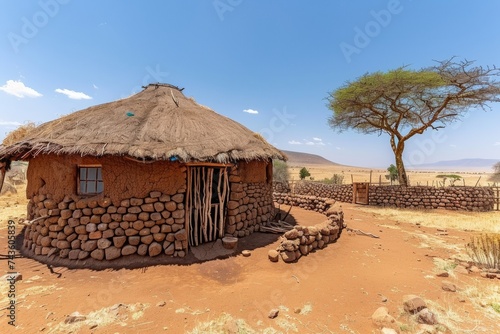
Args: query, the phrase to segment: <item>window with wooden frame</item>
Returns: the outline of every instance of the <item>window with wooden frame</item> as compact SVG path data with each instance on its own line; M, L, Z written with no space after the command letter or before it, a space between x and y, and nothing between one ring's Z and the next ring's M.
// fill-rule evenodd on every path
M92 195L102 193L104 187L102 177L102 167L99 165L95 165L91 166L78 166L78 194L83 195Z

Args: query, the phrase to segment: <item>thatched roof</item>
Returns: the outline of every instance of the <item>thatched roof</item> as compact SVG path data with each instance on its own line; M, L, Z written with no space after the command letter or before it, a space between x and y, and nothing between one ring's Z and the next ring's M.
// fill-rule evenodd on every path
M127 156L142 160L163 160L227 162L236 160L286 159L285 155L265 141L262 137L242 125L207 108L184 96L180 88L166 84L150 84L142 91L130 97L113 102L91 107L43 124L31 131L26 138L9 146L0 148L0 159L22 160L40 154L72 154L96 156L113 155Z

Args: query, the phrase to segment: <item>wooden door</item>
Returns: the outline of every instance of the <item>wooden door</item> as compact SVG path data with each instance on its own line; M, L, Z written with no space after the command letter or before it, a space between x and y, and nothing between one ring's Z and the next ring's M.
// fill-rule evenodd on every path
M188 166L188 184L186 204L187 215L186 213L189 235L189 242L190 246L196 246L200 244L213 241L224 236L225 224L226 205L229 193L229 185L228 172L226 167Z
M369 203L369 183L364 182L362 183L353 183L353 203L356 204L363 204L368 205Z

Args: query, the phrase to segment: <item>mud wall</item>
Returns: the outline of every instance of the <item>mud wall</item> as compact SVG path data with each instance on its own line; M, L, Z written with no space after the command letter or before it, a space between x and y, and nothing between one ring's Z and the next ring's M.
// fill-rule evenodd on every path
M39 155L29 161L27 176L28 180L27 197L29 199L38 194L51 195L53 200L60 202L67 194L77 194L77 174L79 165L101 165L104 184L103 197L110 198L114 206L118 206L119 202L124 199L146 197L152 189L168 194L173 194L186 187L186 167L179 163L160 161L148 164L136 162L119 157L108 156L104 157L83 157L76 155L69 156L47 155Z
M226 234L238 237L243 237L259 230L261 223L266 222L271 218L271 213L273 209L272 182L268 177L266 171L267 165L271 162L263 161L254 161L250 162L241 162L231 169L231 173L229 178L230 184L230 199L227 205L227 211Z
M452 210L475 211L491 211L494 207L494 196L493 189L489 187L444 187L440 188L423 186L406 187L396 186L369 186L369 205L405 208L432 209L440 208ZM292 193L299 195L304 195L330 198L342 202L352 202L352 185L331 185L309 182L300 182L294 186Z

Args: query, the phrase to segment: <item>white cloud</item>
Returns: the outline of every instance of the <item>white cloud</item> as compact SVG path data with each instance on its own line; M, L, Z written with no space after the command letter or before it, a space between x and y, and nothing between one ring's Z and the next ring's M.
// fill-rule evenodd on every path
M247 109L243 110L243 112L251 114L256 114L260 113L256 110L250 109Z
M23 124L15 121L4 121L0 120L0 126L19 126Z
M316 143L316 145L325 146L325 143L321 142L317 142L319 143Z
M78 92L66 89L62 89L58 88L59 89L55 89L55 92L63 94L67 96L68 98L77 100L86 99L91 99L93 98L81 92Z
M341 150L341 147L336 147L337 150Z
M295 145L301 145L302 143L298 141L292 140L287 142L290 144Z
M314 142L315 141L322 142L322 139L317 137L313 137Z
M500 146L500 140L499 142L495 142L494 145L495 146Z
M97 85L93 84L93 88L95 89L99 89L99 87Z
M315 145L315 143L310 141L306 141L305 144L308 145Z
M456 148L458 146L454 144L450 144L449 146L453 148Z
M41 94L35 90L29 87L25 86L23 82L14 80L8 80L4 85L0 87L0 90L3 91L8 94L13 95L20 98L30 97L31 98L40 97L43 95Z

